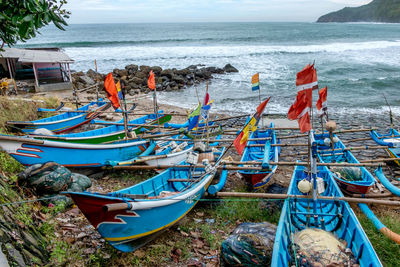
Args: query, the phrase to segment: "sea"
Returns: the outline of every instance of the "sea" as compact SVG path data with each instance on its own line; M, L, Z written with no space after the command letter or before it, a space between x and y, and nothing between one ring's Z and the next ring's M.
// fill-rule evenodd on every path
M330 114L349 115L363 113L367 115L388 114L389 109L384 98L385 94L394 114L400 114L400 24L360 23L307 23L262 22L258 23L184 23L108 24L71 24L63 32L52 26L42 29L41 34L25 43L18 44L22 47L61 47L75 62L70 66L75 71L86 71L93 68L96 59L99 72L106 73L116 68L122 69L129 64L156 66L181 69L191 65L198 65L222 67L229 63L240 72L215 75L209 84L209 93L214 102L213 110L234 113L252 112L261 99L272 96L266 112L285 115L296 97L295 76L305 65L314 63L317 70L319 88L328 86L328 109ZM179 91L171 92L159 92L158 101L188 108L194 107L203 96L207 85L202 83ZM260 92L251 90L251 76L258 72L260 76ZM316 91L313 98L315 103L318 96Z

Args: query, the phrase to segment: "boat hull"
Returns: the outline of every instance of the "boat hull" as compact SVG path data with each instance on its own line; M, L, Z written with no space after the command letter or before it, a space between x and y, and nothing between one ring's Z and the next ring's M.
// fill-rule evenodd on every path
M42 128L46 129L58 134L63 133L69 131L89 122L95 118L100 115L100 112L105 110L110 107L110 103L102 102L93 102L81 108L76 112L73 111L40 120L23 122L25 121L9 121L6 123L12 130L18 129L25 133L32 133L36 130ZM82 113L97 104L99 106L92 111L88 113Z
M277 230L272 258L271 266L284 267L293 265L293 253L297 253L292 248L293 233L309 228L318 228L332 233L340 239L347 241L346 247L351 250L355 258L362 267L377 267L382 265L376 253L357 218L353 211L347 202L338 200L302 199L290 198L285 200L282 210ZM328 168L320 166L318 169L318 176L324 179L325 191L320 195L335 197L342 197L343 195L333 178L332 174ZM296 166L288 190L288 195L303 195L297 188L298 182L308 177L304 167Z
M184 175L187 175L187 171L176 170L176 171L167 170L162 173L133 187L138 192L148 192L146 199L134 199L128 195L125 197L120 193L129 192L130 189L118 191L114 195L106 196L83 192L84 193L66 192L94 227L96 228L103 238L116 248L124 252L130 252L145 244L144 242L150 240L156 235L177 223L193 208L206 191L217 171L213 170L208 173L197 183L191 186L185 191L188 185L187 182L178 181L169 183L168 179L180 178ZM106 211L103 207L108 204L115 204L117 203L129 203L129 207L121 210ZM160 195L164 192L173 188L177 189L173 194L165 197Z
M100 129L93 130L85 132L53 136L48 136L30 135L30 137L41 140L50 140L62 142L73 143L97 144L121 140L125 138L125 133L124 126L110 126ZM145 130L150 130L157 126L148 127L150 126L140 126L135 128L130 127L130 131L132 131L137 135L141 133ZM171 115L160 115L159 122L161 124L165 123L171 119ZM156 124L158 120L154 120L149 124ZM135 120L130 123L136 123Z
M250 161L267 162L272 161L277 162L279 157L279 146L271 147L267 147L271 144L276 144L278 141L275 135L275 130L260 131L256 130L258 131L252 132L247 143L241 159L242 162ZM248 183L252 185L253 189L255 190L259 189L268 185L273 175L276 171L277 165L272 166L267 166L266 171L262 171L248 170L238 171L244 178ZM271 138L271 140L257 140L251 141L251 139L255 139L258 138ZM249 145L266 145L264 146L252 147ZM271 123L270 128L272 128L275 126Z
M0 136L0 144L1 148L22 164L28 166L39 163L42 164L51 161L64 166L75 167L99 167L107 165L109 161L117 159L122 161L133 158L145 151L149 144L147 141L137 141L119 142L111 144L74 144L44 140L38 140L21 137L10 137Z

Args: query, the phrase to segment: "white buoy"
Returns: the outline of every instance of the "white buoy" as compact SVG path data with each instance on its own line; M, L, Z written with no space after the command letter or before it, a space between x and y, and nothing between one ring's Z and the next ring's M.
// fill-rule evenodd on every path
M298 188L300 192L305 193L309 193L311 190L311 184L308 180L304 179L302 180L298 183Z

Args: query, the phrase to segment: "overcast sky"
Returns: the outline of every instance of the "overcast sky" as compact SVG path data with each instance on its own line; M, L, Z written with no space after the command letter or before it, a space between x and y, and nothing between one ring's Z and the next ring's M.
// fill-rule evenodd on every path
M68 0L67 9L73 13L68 23L119 23L142 22L217 22L236 21L240 22L247 21L304 21L309 22L314 21L320 16L329 12L335 11L347 6L358 6L371 2L371 0Z

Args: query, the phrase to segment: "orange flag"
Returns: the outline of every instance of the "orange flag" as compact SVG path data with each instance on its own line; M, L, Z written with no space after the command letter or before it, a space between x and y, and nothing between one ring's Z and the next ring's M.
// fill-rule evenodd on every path
M155 79L153 71L151 69L148 80L148 85L149 89L153 91L156 88L155 83Z
M118 97L118 93L113 77L112 73L110 72L106 77L104 83L104 87L107 94L107 98L111 101L113 108L116 109L120 107L120 105Z

